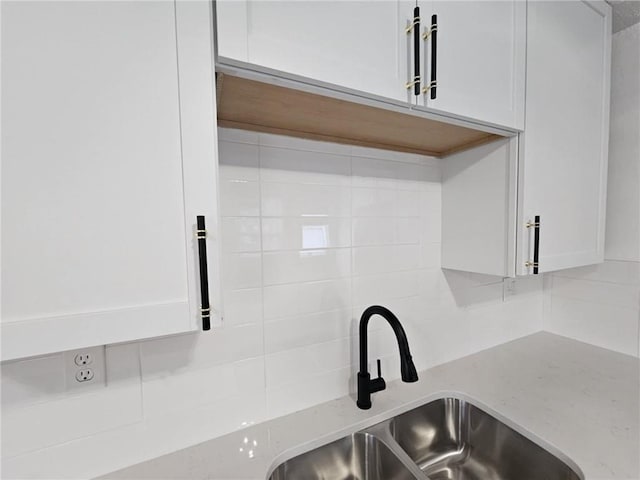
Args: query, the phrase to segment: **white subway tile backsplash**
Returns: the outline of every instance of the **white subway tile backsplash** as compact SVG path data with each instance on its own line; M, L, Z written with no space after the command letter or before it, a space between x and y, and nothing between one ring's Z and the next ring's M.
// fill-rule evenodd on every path
M220 207L222 216L236 217L247 216L256 216L260 215L260 186L258 182L245 180L227 180L221 179L219 183L220 191Z
M640 355L640 262L605 261L601 264L556 272L545 281L545 304L544 328L552 332L632 355Z
M597 281L605 283L618 283L622 284L640 286L640 262L632 262L607 260L603 263L555 272L553 274L554 278L558 277L579 279Z
M259 287L261 283L262 276L261 253L229 253L222 256L222 282L225 287L231 289L243 289Z
M396 173L398 168L401 164L391 161L378 159L353 157L351 164L352 186L357 187L382 188L395 189L398 183L396 179Z
M516 338L537 332L540 328L540 319L542 312L542 298L540 294L533 296L524 294L513 296L509 302L502 304L495 302L488 302L469 309L469 334L478 348L485 349L509 341Z
M315 217L269 217L262 219L262 242L264 251L317 249L328 248L351 247L351 220L347 218Z
M265 350L267 354L330 341L351 336L351 322L352 318L350 309L345 309L273 319L264 323L264 336Z
M348 366L351 362L351 342L349 338L342 338L336 340L307 346L266 355L266 378L269 389L280 387L289 383L293 383L302 378Z
M64 354L56 354L31 359L3 363L0 368L2 383L1 393L3 413L9 409L47 400L62 394L66 391L65 384L65 361Z
M209 366L230 363L264 355L262 323L254 323L243 325L218 327L210 332L201 334L190 334L149 340L140 343L141 370L143 380L148 381L154 378L163 376L170 372L177 372L183 369L197 369Z
M366 218L362 217L358 218L352 218L352 244L355 248L357 246L380 245L391 245L395 243L396 238L395 223L395 219L374 217Z
M310 185L286 183L262 183L262 215L267 217L274 216L278 217L283 216L337 217L348 217L350 213L351 195L350 188L332 185Z
M267 411L269 417L277 417L309 407L345 395L345 385L348 385L353 375L353 366L348 366L336 370L323 372L312 376L307 374L294 383L290 383L278 388L268 388L266 393Z
M631 355L638 356L639 320L640 310L633 309L555 296L552 300L551 317L548 321L548 327L552 332L562 335L569 336L578 340Z
M427 183L426 188L420 189L419 194L420 198L419 201L422 208L423 215L427 218L429 218L428 214L441 212L442 201L441 198L441 185L439 184Z
M382 159L382 160L416 164L439 167L440 160L436 158L410 153L387 150L383 150L374 148L358 146L353 146L351 149L351 154L354 159L358 157L364 157L374 159Z
M397 192L395 189L381 188L366 188L354 187L352 190L352 204L351 215L354 217L392 217L396 215L397 211Z
M320 152L313 152L267 147L260 147L260 156L261 178L262 182L270 182L304 184L340 185L345 186L350 184L350 160L349 156L344 156Z
M225 253L258 252L261 250L261 230L260 219L257 217L223 217L221 220L221 227L222 249Z
M419 264L421 268L438 268L441 263L441 243L423 243L420 245L419 260Z
M337 279L323 281L271 286L264 287L264 320L278 318L284 316L289 316L348 308L351 303L351 283L349 279Z
M144 436L150 440L148 448L165 453L173 452L187 445L194 445L215 437L220 436L266 419L266 402L264 390L236 395L228 396L199 407L174 411L167 414L151 418L146 422L147 430Z
M353 247L353 274L358 276L379 273L402 271L415 269L417 265L417 261L420 257L420 247L417 245L390 245L386 246L375 246Z
M262 288L249 288L251 289L229 290L223 291L224 321L225 325L240 325L259 322L262 321Z
M219 141L219 153L221 162L224 162L224 168L219 169L219 177L221 181L248 181L255 182L259 181L259 148L254 145Z
M225 178L239 179L255 181L259 180L257 167L259 167L259 149L256 145L223 141L220 141L218 147L220 161L225 167L221 173L226 176ZM241 176L235 176L236 172L243 172ZM242 170L238 170L233 167L242 167Z
M397 202L395 215L399 217L419 217L422 211L421 202L421 192L410 190L397 190Z
M318 141L287 136L263 133L259 133L259 142L261 146L278 147L281 149L289 149L300 150L310 152L318 152L330 154L350 156L352 147L348 145Z
M255 391L264 391L264 363L262 356L233 363L218 364L196 369L183 369L177 372L173 371L168 372L164 375L155 375L143 381L143 406L146 417L161 415L177 410L190 409L206 405L230 397L236 397L243 394L250 395Z
M410 270L412 271L393 272L371 275L359 276L353 278L353 298L354 304L359 305L367 304L372 305L377 304L384 300L408 297L418 295L419 291L419 284L418 282L419 274L417 270Z
M267 286L274 285L340 278L349 276L351 272L351 251L347 248L339 248L337 249L314 249L294 251L264 252L263 257L263 285Z
M404 217L394 219L394 230L395 236L394 243L399 244L418 244L421 240L421 217ZM436 241L440 241L439 236Z
M419 164L403 164L397 169L396 177L399 181L398 186L399 189L415 190L421 190L430 185L439 185L441 180L441 173L438 159L432 159L429 163L423 162Z
M604 304L618 307L622 307L634 309L640 309L640 290L637 286L612 283L605 285L601 282L594 281L565 278L555 275L552 279L552 295L554 296Z

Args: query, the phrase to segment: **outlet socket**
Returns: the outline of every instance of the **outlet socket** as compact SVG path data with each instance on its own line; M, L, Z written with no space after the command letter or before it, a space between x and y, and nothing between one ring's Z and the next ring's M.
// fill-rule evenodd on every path
M93 380L94 378L94 372L92 369L88 368L83 368L79 370L76 373L75 377L77 382L88 382Z
M84 353L79 353L74 357L74 361L77 366L83 366L90 365L93 361L93 357L90 352L82 352Z
M65 352L66 386L67 391L79 390L86 391L104 387L106 384L105 346L87 348L80 350Z

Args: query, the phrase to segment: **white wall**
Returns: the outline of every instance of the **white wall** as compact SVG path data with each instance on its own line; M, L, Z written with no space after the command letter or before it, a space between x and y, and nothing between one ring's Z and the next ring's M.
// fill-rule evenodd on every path
M232 431L254 422L289 413L349 393L357 363L356 324L364 307L376 303L390 307L404 323L417 367L423 369L540 330L543 303L541 279L535 277L517 281L514 294L503 300L502 278L440 270L440 161L414 155L221 129L220 158L225 325L210 332L106 347L108 385L87 393L66 390L63 354L2 364L2 478L72 478L98 475ZM384 376L389 380L399 376L397 349L391 330L379 318L371 322L370 359L382 358Z
M640 24L636 24L613 35L610 148L609 155L607 222L605 245L605 264L558 272L545 278L546 304L545 329L560 334L632 355L640 355Z

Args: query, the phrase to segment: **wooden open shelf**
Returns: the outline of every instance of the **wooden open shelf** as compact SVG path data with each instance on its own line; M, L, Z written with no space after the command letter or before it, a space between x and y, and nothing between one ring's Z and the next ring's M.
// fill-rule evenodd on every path
M444 156L501 138L497 135L410 114L349 101L225 74L217 73L218 125L225 127L287 135L297 137L421 154L438 157Z

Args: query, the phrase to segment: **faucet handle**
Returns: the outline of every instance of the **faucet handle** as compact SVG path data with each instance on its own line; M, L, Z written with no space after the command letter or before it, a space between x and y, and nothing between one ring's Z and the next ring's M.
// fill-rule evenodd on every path
M374 379L369 380L368 385L368 389L370 393L374 393L386 389L386 384L385 380L381 377L381 364L380 359L377 359L377 365L378 377Z

